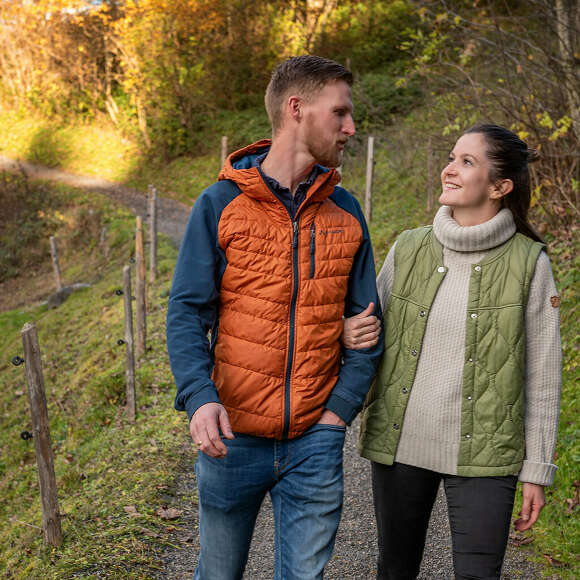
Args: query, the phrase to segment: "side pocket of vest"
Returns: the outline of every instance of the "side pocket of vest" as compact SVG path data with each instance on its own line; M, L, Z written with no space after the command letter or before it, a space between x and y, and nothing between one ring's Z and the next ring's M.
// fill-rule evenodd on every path
M315 245L316 231L314 222L311 223L310 230L310 279L314 278L315 272Z

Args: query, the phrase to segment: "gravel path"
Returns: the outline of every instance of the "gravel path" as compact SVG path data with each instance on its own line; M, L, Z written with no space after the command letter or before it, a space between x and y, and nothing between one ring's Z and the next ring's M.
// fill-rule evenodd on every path
M344 452L345 478L344 510L333 557L327 568L325 578L332 580L364 580L374 578L376 571L376 530L373 513L369 462L359 457L355 447L359 428L357 419L347 433ZM196 563L198 548L196 489L193 468L194 456L190 443L183 445L181 469L176 479L176 489L171 506L183 511L183 526L176 530L174 543L161 555L166 568L157 579L188 580L192 578ZM136 214L145 217L147 210L147 197L135 190L97 178L80 176L23 162L16 162L0 154L0 170L16 173L24 171L30 178L59 182L109 196L127 206ZM440 490L432 515L419 580L451 579L453 575L450 537L445 498ZM266 499L257 522L245 576L249 580L265 580L273 577L273 562L274 528L270 502ZM190 208L170 199L159 198L159 231L171 237L177 247L185 230ZM508 546L502 578L509 580L515 579L532 580L541 577L538 565L527 561L525 549Z

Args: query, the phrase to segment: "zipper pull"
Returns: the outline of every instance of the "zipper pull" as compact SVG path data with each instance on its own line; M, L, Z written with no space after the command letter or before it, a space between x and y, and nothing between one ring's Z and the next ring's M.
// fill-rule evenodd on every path
M298 223L299 222L295 221L293 223L293 234L294 232L293 239L293 248L296 248L298 244Z

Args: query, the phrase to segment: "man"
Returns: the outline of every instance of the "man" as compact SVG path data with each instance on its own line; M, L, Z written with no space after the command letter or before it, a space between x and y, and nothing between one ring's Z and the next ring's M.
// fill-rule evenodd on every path
M228 580L242 578L256 517L265 494L270 493L276 522L275 577L283 580L320 578L331 555L342 509L342 449L346 429L361 407L382 350L382 338L375 347L361 351L341 349L342 317L374 310L377 301L373 256L368 231L358 203L348 192L338 186L339 176L333 168L341 164L344 146L355 131L351 96L352 74L338 63L312 55L291 58L277 67L268 86L265 100L274 136L229 155L217 183L206 189L195 203L178 258L169 305L167 327L168 349L177 387L176 409L188 411L192 438L200 450L196 466L199 494L201 551L195 578L203 580ZM211 328L211 346L205 337Z

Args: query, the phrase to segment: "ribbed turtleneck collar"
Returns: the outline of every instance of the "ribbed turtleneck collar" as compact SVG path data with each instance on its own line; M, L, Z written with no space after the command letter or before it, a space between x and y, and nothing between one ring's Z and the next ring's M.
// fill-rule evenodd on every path
M433 231L438 240L447 248L461 252L485 251L498 246L510 239L516 233L516 226L511 211L506 208L501 209L491 220L475 226L461 226L453 219L451 206L442 206L437 213L433 222Z

